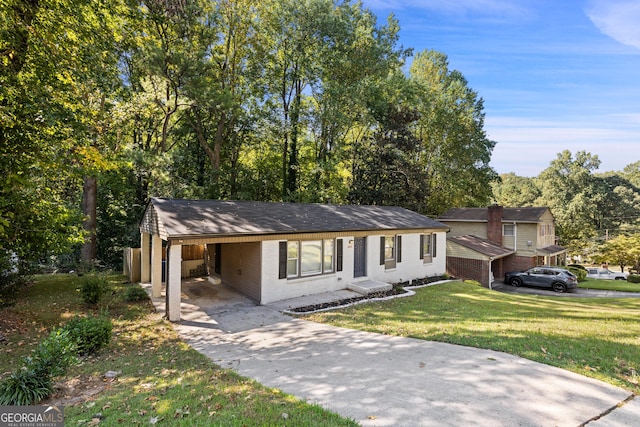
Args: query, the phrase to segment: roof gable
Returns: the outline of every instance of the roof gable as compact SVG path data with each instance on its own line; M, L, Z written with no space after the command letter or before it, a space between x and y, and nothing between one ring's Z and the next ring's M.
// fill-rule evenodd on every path
M146 209L140 227L143 231L160 235L164 238L178 238L201 236L213 236L304 233L354 231L422 229L436 229L449 230L445 224L401 207L348 205L307 204L242 201L192 200L152 198Z
M488 208L451 208L441 215L438 219L440 221L456 221L479 222L487 222L488 218ZM539 222L542 217L549 209L546 207L528 207L512 208L504 207L502 221L513 222Z

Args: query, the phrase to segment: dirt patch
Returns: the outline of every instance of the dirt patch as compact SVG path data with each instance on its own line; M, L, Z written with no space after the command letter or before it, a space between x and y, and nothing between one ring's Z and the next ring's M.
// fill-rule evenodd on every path
M65 406L73 406L90 400L103 391L111 387L113 380L104 378L88 377L77 377L68 379L55 383L53 394L47 399L41 402L40 405Z

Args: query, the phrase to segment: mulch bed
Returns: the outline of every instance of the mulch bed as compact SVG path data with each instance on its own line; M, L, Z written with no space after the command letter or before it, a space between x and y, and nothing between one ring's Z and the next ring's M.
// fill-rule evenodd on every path
M290 309L289 312L296 313L308 313L316 311L323 310L345 306L365 300L380 299L405 294L409 292L404 287L418 287L446 279L442 276L434 276L415 280L411 282L403 282L394 284L392 290L381 292L377 292L366 295L329 302L316 304Z

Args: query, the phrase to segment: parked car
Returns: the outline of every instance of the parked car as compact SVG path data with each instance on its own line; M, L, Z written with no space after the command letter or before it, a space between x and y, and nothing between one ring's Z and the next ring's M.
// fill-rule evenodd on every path
M509 272L505 274L505 283L515 286L527 286L551 288L554 292L564 292L570 289L577 288L578 281L576 276L569 271L563 268L541 266L543 267L535 267L523 272Z
M613 272L605 268L587 268L587 278L599 279L618 280L626 280L628 273Z

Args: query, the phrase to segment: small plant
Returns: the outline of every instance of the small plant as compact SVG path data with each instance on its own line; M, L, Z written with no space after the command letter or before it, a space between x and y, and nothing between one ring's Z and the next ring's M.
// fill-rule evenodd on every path
M627 281L630 283L640 283L640 275L634 274L632 274L627 277Z
M51 379L49 376L43 375L25 366L23 366L0 383L0 405L31 405L36 403L49 396L52 390Z
M97 305L105 294L109 291L109 285L105 276L98 274L90 274L83 277L82 283L80 291L84 302L88 305Z
M29 357L25 357L21 367L0 383L0 405L29 405L34 404L49 396L52 390L52 378L64 375L68 367L77 362L75 343L72 340L68 332L58 329L51 332L38 346Z
M148 300L148 294L144 289L137 285L132 285L125 290L124 297L125 301L130 302L135 302Z
M87 355L95 352L110 342L112 331L112 325L110 319L103 317L83 317L75 316L62 328L66 331L77 346L77 353L80 355Z
M25 358L25 367L42 376L47 376L51 378L64 375L68 367L69 367L77 362L77 345L70 333L62 329L56 329L35 348L30 357Z

